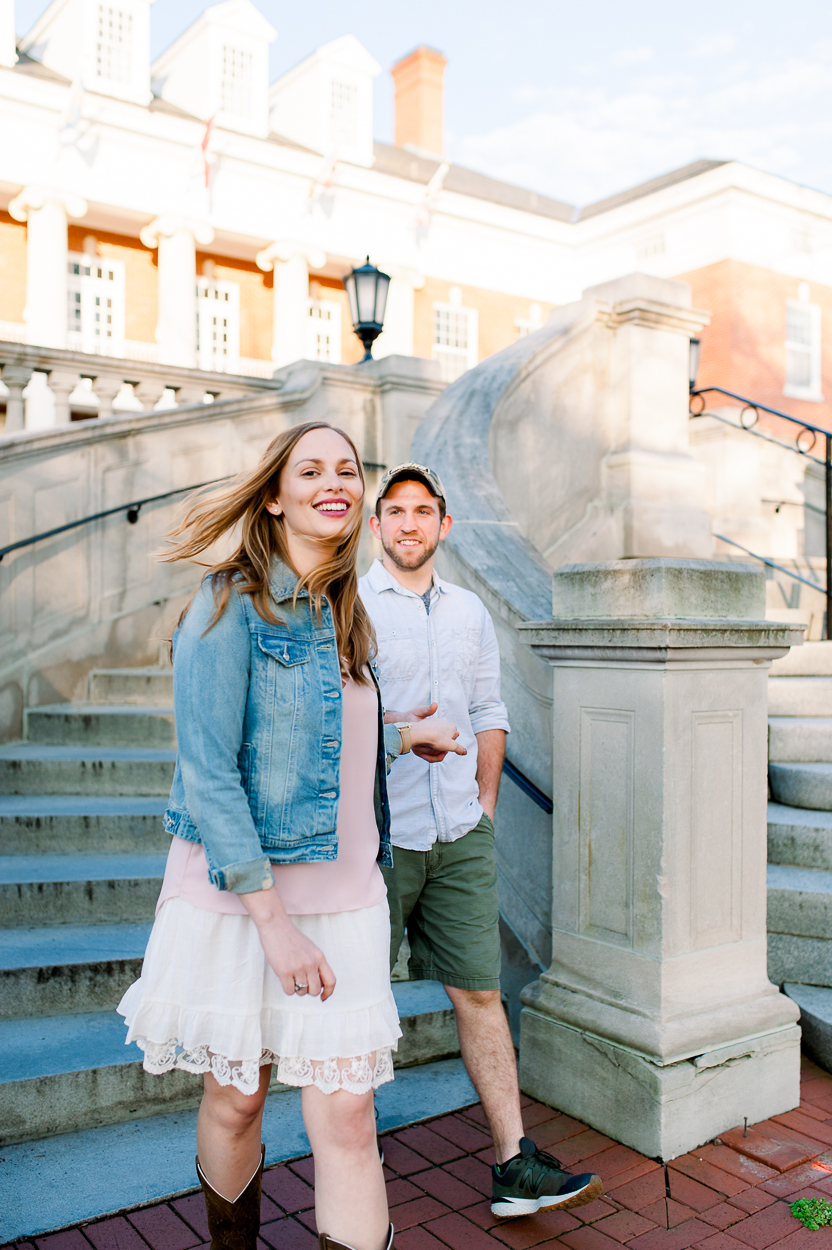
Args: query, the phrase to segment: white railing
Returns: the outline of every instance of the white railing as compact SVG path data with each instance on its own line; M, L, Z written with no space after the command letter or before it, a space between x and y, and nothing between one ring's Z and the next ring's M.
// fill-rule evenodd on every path
M24 429L66 425L73 419L111 416L114 412L144 412L259 394L278 388L270 377L220 373L160 364L150 360L129 359L33 346L7 340L0 342L0 376L6 407L5 435L14 434ZM245 361L246 365L262 364L267 370L266 362Z

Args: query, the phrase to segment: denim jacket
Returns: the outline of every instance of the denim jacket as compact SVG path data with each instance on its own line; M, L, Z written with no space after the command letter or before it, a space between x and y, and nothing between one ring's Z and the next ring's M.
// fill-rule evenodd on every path
M209 578L204 580L174 638L174 706L179 748L172 788L163 824L169 833L204 845L211 879L219 889L243 894L273 885L270 861L286 864L336 859L342 720L342 684L331 608L324 600L319 625L304 591L292 607L296 576L278 561L272 567L271 590L282 625L269 624L256 611L249 596L232 589L226 609L215 625L205 633L214 606ZM384 725L380 699L374 807L380 838L379 862L392 865L386 774L402 746L397 728Z

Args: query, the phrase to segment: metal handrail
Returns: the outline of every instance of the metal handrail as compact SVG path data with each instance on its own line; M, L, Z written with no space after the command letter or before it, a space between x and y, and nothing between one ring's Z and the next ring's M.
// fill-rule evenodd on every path
M229 476L173 490L120 505L85 517L8 545L0 549L0 562L8 553L100 519L123 512L127 512L127 519L130 524L138 522L140 510L144 505L230 480Z
M772 442L823 465L825 478L825 541L826 575L825 595L826 605L824 637L828 640L832 637L832 432L717 386L690 389L690 412L692 417L710 416ZM793 447L755 431L752 427L758 422L761 411L770 414L800 427ZM737 426L716 414L707 413L705 396L712 393L723 395L743 404ZM822 588L768 560L756 555L732 540L722 539L793 578L817 589ZM819 436L824 439L824 455L822 460L812 454ZM801 437L811 434L811 442L801 446ZM701 407L694 411L693 401L701 398ZM749 421L743 420L747 412L754 417Z
M714 536L721 541L733 546L760 562L781 572L793 579L809 586L813 589L823 591L823 587L820 583L811 581L775 562L752 551L741 544L715 532Z
M535 786L533 782L514 765L508 759L504 758L503 765L503 772L534 802L547 814L553 814L553 803L551 799Z

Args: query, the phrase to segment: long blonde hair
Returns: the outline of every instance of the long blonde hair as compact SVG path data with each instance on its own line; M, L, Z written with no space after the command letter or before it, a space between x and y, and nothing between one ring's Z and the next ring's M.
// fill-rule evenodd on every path
M254 608L264 620L277 625L285 624L275 612L270 589L270 566L275 557L291 568L283 516L268 513L266 505L278 497L282 473L296 444L307 433L316 429L334 429L352 449L362 486L366 486L361 459L352 439L344 431L319 420L290 427L270 443L256 469L230 488L197 501L167 536L171 544L159 557L162 561L193 560L239 524L241 531L240 544L232 556L210 567L214 607L208 630L218 621L227 606L233 585L237 593L250 595ZM293 604L302 590L309 592L310 606L320 621L322 599L326 596L332 610L339 655L352 678L365 683L364 668L375 653L375 634L369 617L357 593L357 557L361 534L362 515L360 509L332 557L296 581Z

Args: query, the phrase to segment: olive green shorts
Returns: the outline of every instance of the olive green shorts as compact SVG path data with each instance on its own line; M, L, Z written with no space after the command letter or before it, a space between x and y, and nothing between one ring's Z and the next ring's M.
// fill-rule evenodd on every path
M406 929L411 950L408 966L411 979L431 979L456 988L475 990L498 990L500 986L501 951L499 931L494 826L485 812L476 826L456 841L448 843L435 842L428 852L394 848L394 868L382 868L388 891L391 922L391 969L395 965Z

